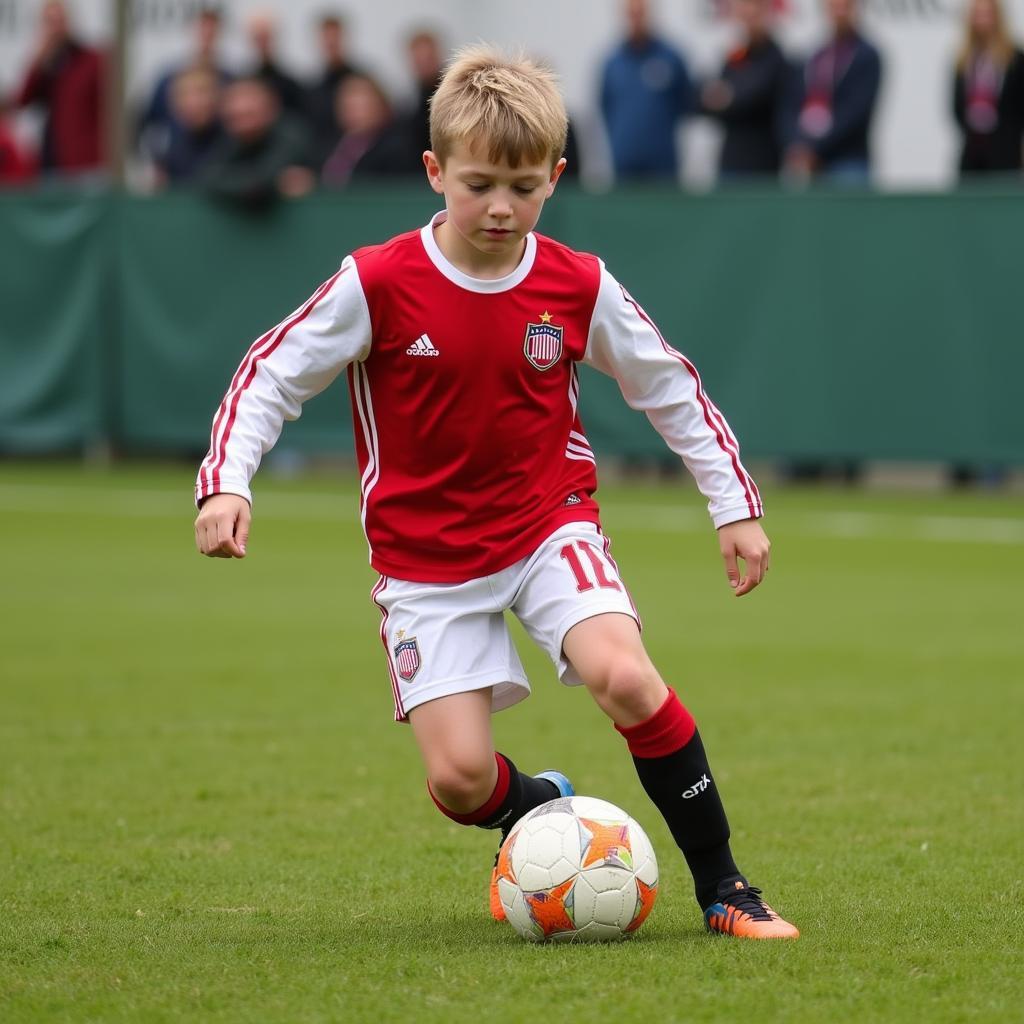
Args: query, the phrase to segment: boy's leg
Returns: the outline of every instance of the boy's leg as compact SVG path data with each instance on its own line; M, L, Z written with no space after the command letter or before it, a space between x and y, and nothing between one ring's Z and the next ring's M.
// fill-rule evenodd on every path
M409 720L426 768L428 785L432 798L442 813L458 823L489 829L500 829L503 836L522 815L559 794L553 782L523 775L507 756L495 751L491 731L492 698L490 688L448 695L417 706L409 712Z
M535 807L560 795L558 785L544 778L526 776L504 755L494 750L491 729L491 690L487 689L450 695L422 704L410 711L409 718L426 767L429 791L437 807L449 818L461 824L501 830L502 841L515 822ZM496 866L491 876L489 903L491 915L499 921L505 917L498 891Z
M627 740L642 786L662 813L694 876L697 899L702 908L712 903L720 880L739 874L728 843L731 831L694 721L673 692L668 689L646 653L635 620L622 614L603 614L585 620L568 631L563 643L564 653L596 701Z
M759 899L759 890L751 889L734 862L729 844L730 832L725 812L693 717L663 681L643 648L636 620L625 614L605 613L580 621L567 632L563 641L563 654L626 740L643 787L663 815L693 874L697 899L710 929L757 937L796 937L799 933Z

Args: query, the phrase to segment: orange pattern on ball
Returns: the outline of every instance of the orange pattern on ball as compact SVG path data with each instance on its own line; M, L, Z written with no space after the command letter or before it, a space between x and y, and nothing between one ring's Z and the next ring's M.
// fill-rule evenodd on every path
M547 891L523 894L533 919L542 930L544 937L560 932L574 930L575 924L565 904L566 900L576 880L576 875L565 882Z
M582 865L583 869L598 864L607 863L618 866L632 867L632 855L628 832L628 824L623 823L608 825L581 817L581 822L593 836L586 850Z
M638 894L638 908L631 923L624 929L627 933L637 930L648 916L653 908L657 894L657 885L649 886L636 877L636 882Z

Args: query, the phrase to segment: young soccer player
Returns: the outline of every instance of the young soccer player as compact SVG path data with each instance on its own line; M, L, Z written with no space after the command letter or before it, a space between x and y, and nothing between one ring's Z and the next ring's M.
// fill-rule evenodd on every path
M758 489L740 461L737 443L690 362L664 340L647 314L593 255L579 253L532 231L565 166L566 113L552 73L531 62L479 46L460 53L449 67L431 105L431 149L423 157L429 183L447 207L422 228L352 253L304 305L253 344L214 419L211 448L198 473L196 543L206 556L244 558L250 526L250 481L262 456L305 402L347 368L361 475L361 517L379 579L374 589L398 721L408 721L423 758L430 795L442 813L462 824L507 832L529 809L574 789L561 772L526 775L493 746L490 716L526 697L529 686L503 617L509 609L550 656L564 684L585 686L625 739L642 785L664 817L693 874L697 899L709 930L754 938L795 938L800 933L767 905L734 864L724 809L694 720L644 652L635 610L600 526L594 458L578 413L578 362L615 377L629 406L645 412L671 449L681 456L707 497L730 584L740 597L762 583L770 558ZM502 917L492 872L491 912Z

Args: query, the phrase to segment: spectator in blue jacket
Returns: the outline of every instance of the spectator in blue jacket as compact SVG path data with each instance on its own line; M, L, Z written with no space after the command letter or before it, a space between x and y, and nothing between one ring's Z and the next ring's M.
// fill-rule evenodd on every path
M867 185L870 179L869 135L881 79L881 58L876 48L859 33L857 23L857 0L826 0L827 11L832 27L832 38L805 63L792 97L786 167L790 175L801 178L820 177L838 184Z
M693 90L682 54L652 32L647 0L625 0L627 37L609 56L603 69L600 102L609 142L616 179L678 178L679 160L675 137L676 126L693 105Z

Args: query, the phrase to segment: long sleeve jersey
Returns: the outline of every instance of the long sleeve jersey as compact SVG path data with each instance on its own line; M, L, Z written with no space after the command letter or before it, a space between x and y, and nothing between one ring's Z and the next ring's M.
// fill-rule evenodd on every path
M580 362L615 378L628 405L645 413L671 449L681 456L707 499L715 526L763 515L758 488L741 463L736 438L705 392L694 365L665 341L650 318L598 260L536 233L527 235L523 259L511 274L499 280L472 279L445 260L432 231L442 212L423 228L356 252L293 313L252 345L234 376L214 419L210 450L197 475L196 501L224 491L251 500L250 483L263 454L273 446L286 419L298 418L303 403L347 371L360 476L361 514L373 567L386 576L432 583L461 582L499 571L532 552L550 532L569 521L599 522L595 459L578 412Z

